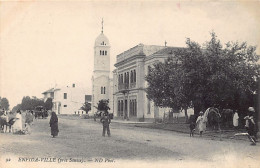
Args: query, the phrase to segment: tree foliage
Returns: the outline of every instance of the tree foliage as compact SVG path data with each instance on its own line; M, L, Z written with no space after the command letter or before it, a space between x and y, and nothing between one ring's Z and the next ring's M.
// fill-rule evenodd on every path
M44 103L44 108L47 110L52 110L53 105L52 98L47 98L47 99Z
M248 46L246 42L240 44L237 42L228 42L224 48L213 31L210 40L206 42L203 47L189 39L186 40L187 48L180 49L174 52L174 56L170 57L163 62L158 63L149 69L149 73L146 77L148 84L147 92L148 98L154 101L157 106L164 107L169 107L178 109L193 106L196 114L200 111L217 104L227 108L236 108L243 110L252 104L253 94L258 93L257 86L257 80L259 79L260 71L259 66L257 63L260 57L255 54L256 47Z
M9 105L10 107L8 99L4 97L2 99L0 96L0 108L2 109L9 110Z
M12 108L12 111L13 113L16 112L21 109L21 104L18 104Z
M109 100L107 99L104 99L100 100L97 104L97 109L100 111L106 111L110 110L109 104Z
M91 104L89 102L85 102L81 108L81 110L85 111L86 113L87 115L88 113L91 109Z
M35 108L35 107L39 106L43 106L44 108L44 101L35 97L30 98L29 96L24 96L26 97L23 97L21 104L21 110L34 110Z

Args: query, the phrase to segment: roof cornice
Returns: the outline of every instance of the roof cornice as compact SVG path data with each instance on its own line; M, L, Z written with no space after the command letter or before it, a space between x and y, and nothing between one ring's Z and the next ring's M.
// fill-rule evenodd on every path
M134 55L134 56L127 58L121 61L116 63L116 64L113 65L116 67L117 67L126 63L135 59L142 59L146 57L145 55Z

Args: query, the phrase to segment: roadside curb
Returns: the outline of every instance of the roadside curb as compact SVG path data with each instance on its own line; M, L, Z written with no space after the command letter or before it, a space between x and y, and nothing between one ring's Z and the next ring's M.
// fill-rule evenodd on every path
M224 130L222 134L221 134L218 132L207 131L203 134L202 138L210 138L212 140L217 140L221 141L226 140L235 140L244 141L248 141L248 138L246 137L234 137L235 133L231 135L227 136L228 135L224 133L230 133L234 131L228 130ZM143 128L154 129L168 131L170 131L185 134L189 135L190 133L189 131L185 130L182 131L182 130L173 129L165 127L166 128L162 127L162 128L150 126L139 125L135 125L135 127ZM194 135L199 135L199 133L197 132L195 132ZM195 137L199 138L201 137L197 136Z

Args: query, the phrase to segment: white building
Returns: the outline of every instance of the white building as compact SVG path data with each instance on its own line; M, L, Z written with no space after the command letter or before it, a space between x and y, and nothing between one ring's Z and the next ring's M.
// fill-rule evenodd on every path
M54 96L54 88L52 88L42 93L44 95L43 100L44 98L44 103L48 98L52 98L53 100Z
M110 102L109 105L110 108L113 109L113 102L111 102L113 98L112 95L113 95L113 91L111 91L111 86L113 86L113 81L110 77L110 44L108 38L104 35L103 30L103 25L102 26L102 30L100 35L96 38L94 46L94 67L92 79L92 104L91 111L92 115L98 110L95 108L100 100L105 99L109 99ZM103 20L102 23L103 24Z
M52 91L53 99L53 106L52 110L58 114L80 114L85 113L81 110L80 109L86 101L92 101L86 99L91 99L91 95L87 95L86 89L81 87L76 87L75 83L71 86L61 87L57 87L50 89ZM43 92L45 93L44 95L48 93L46 90L47 93Z

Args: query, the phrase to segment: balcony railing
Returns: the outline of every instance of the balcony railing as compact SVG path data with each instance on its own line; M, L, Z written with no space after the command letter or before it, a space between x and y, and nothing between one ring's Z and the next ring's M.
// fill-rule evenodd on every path
M120 84L118 85L118 89L119 91L123 90L127 90L132 89L136 87L136 83L130 83L130 86L129 83L123 83L125 84Z

